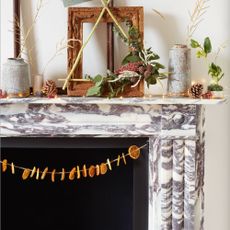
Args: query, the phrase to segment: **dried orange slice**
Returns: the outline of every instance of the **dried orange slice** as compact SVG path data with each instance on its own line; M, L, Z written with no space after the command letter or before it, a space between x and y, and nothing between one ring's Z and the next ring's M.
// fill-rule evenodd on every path
M74 167L71 171L69 175L69 180L74 180L75 179L76 167Z
M111 163L109 159L107 159L107 164L110 171L112 170L112 168Z
M4 159L2 162L2 170L4 173L7 169L7 165L8 163L7 159Z
M118 155L117 162L117 167L121 166L120 165L120 159L121 159L120 155Z
M15 167L13 161L11 164L11 170L12 174L15 174Z
M36 180L39 180L40 171L39 167L36 172Z
M52 172L51 177L51 181L54 182L55 182L55 176L56 172L55 168Z
M22 179L25 180L29 177L30 173L30 169L24 169L22 176Z
M128 152L130 157L135 160L139 158L140 154L140 148L138 146L134 145L132 145L131 147L130 145Z
M41 178L41 180L44 180L46 175L48 171L48 167L46 167L42 173Z
M77 179L80 179L81 175L80 171L80 167L78 165L77 168Z
M124 153L122 153L122 157L125 165L127 164L126 159L126 157Z
M30 178L31 178L35 175L36 171L36 167L33 167L33 169L31 173Z
M83 177L87 177L87 169L85 164L83 167L83 172L82 170Z
M105 163L101 163L100 168L100 172L102 175L106 174L106 173L108 169L107 164Z
M65 179L65 170L66 169L62 168L61 179L61 181L64 181Z
M90 166L89 171L89 176L92 178L95 176L96 170L95 166L91 165L93 166Z
M100 174L100 169L99 165L96 165L96 176L99 176Z

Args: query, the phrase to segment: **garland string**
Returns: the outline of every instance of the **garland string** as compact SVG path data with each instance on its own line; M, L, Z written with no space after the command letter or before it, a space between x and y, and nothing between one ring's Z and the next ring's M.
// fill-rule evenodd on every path
M54 175L69 175L77 173L76 167L75 167L70 171L65 171L63 167L61 171L56 171L56 169L55 169L51 172L52 171L48 171L48 167L47 167L42 171L41 172L40 168L34 166L33 169L20 166L16 165L14 165L13 161L12 163L8 163L6 159L0 161L0 162L2 166L2 170L4 173L7 169L7 166L11 167L12 174L15 174L15 169L18 169L24 171L23 174L26 173L28 176L25 178L28 178L32 174L31 178L35 173L37 175L36 178L40 175L44 176L44 178L46 174L50 174L53 178ZM120 166L120 162L122 159L125 165L127 164L126 159L126 157L130 156L131 158L135 160L139 158L140 154L140 150L146 147L149 144L145 144L140 147L138 147L135 145L130 146L128 152L129 153L124 154L124 153L117 155L119 156L115 159L111 160L108 158L105 163L97 164L98 168L100 166L98 165L103 165L111 171L112 169L112 164L117 163L117 167ZM78 172L83 174L85 178L84 173L90 170L92 166L93 167L95 168L97 166L92 165L86 169L86 165L84 163L83 169L79 169L79 165L78 167ZM102 174L104 173L99 173Z

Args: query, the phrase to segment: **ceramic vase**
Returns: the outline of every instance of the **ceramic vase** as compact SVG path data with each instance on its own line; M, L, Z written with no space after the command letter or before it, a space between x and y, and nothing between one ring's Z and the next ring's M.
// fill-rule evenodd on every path
M29 69L29 65L21 58L9 58L5 64L3 65L2 84L2 90L6 92L8 97L16 97L14 98L21 97L28 97L30 94L30 82Z
M178 44L180 45L174 45L169 54L169 64L168 91L168 95L171 96L179 97L184 96L188 96L188 91L191 85L191 51L186 45L182 45Z

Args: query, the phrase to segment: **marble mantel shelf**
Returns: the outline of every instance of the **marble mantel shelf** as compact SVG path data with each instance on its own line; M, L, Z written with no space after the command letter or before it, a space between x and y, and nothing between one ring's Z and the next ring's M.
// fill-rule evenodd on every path
M9 104L97 104L120 105L174 105L172 104L181 105L212 105L221 104L227 102L227 98L221 99L198 99L184 98L154 97L132 98L115 98L111 99L105 98L101 98L71 97L62 96L57 98L52 99L39 97L19 98L12 98L0 99L0 105Z

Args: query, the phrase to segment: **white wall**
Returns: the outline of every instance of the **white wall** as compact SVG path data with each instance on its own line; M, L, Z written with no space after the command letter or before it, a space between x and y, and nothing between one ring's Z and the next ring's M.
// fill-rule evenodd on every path
M206 210L205 229L210 230L230 230L230 162L230 109L229 104L217 106L209 106L206 111L207 117L206 128L207 132L206 139L206 176L205 181L206 203L205 201ZM115 0L116 5L137 5L145 7L145 42L146 46L152 46L155 51L161 55L161 62L167 65L168 59L168 49L175 43L184 43L186 39L186 27L188 23L188 11L194 4L196 0L166 0L162 1L152 0ZM48 0L41 12L39 19L30 39L30 43L34 48L33 52L32 73L38 73L42 71L42 68L55 51L55 46L62 38L66 38L67 30L67 10L63 8L62 4L60 0ZM213 46L216 47L228 39L230 39L229 16L230 0L211 0L208 12L204 17L205 19L200 26L194 36L197 40L203 40L205 36L210 36L213 42ZM103 28L101 27L86 52L91 54L83 68L85 72L94 74L105 71L105 65L106 61L104 57L105 51L103 43L104 35L102 35ZM9 12L10 0L2 0L1 19L1 53L2 63L7 57L12 56L12 44L9 38L12 34L8 32L10 12ZM51 64L47 70L45 77L49 79L63 78L66 74L66 53L57 58ZM223 68L226 74L223 84L229 90L230 82L230 47L230 43L228 48L223 52L219 61ZM204 62L200 62L193 55L193 79L203 79L208 81L207 68ZM24 20L26 26L36 6L36 1L22 0ZM163 20L151 10L155 8L165 16L166 20ZM98 5L99 1L95 0L86 4L81 4L81 6L90 5ZM87 28L86 33L90 30Z

